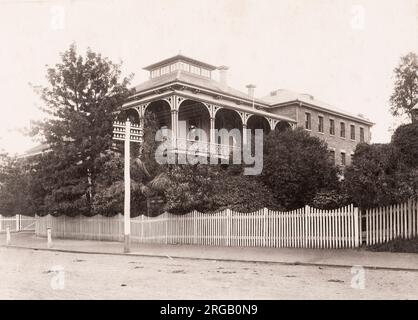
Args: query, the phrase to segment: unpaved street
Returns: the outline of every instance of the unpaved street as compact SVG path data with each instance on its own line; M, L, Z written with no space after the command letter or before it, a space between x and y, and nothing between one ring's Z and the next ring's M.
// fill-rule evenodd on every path
M353 275L350 268L337 268L302 266L287 266L276 264L232 262L163 258L86 254L79 254L8 248L0 248L0 299L385 299L418 299L418 272L370 270L365 271L365 289L355 289L351 287Z

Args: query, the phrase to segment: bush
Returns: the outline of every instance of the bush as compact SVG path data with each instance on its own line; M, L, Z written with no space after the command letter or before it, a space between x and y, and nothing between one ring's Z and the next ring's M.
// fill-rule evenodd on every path
M242 168L232 165L210 165L199 164L195 165L180 165L172 166L167 174L170 181L165 191L166 205L167 210L172 213L183 214L196 210L203 212L212 212L229 208L235 211L244 212L252 212L265 207L276 209L278 208L274 197L270 189L262 183L258 177L242 175Z
M341 190L332 190L330 191L322 191L317 193L310 204L312 206L319 209L326 210L331 210L339 208L348 205L352 203L351 198Z
M310 203L318 192L325 189L332 190L338 186L338 182L337 175L338 171L331 159L325 142L315 137L311 137L307 132L300 128L293 130L288 130L281 132L273 131L266 137L264 145L264 166L261 178L264 183L268 186L279 204L287 209L295 209Z
M392 144L377 144L371 145L363 144L357 146L352 163L346 170L344 184L348 194L355 202L359 206L365 208L402 202L414 195L415 189L413 181L416 181L416 176L412 171L403 169L401 165L399 154Z
M392 137L392 143L397 152L399 153L400 159L399 159L405 167L410 168L418 169L418 123L410 123L412 124L402 125L398 127Z

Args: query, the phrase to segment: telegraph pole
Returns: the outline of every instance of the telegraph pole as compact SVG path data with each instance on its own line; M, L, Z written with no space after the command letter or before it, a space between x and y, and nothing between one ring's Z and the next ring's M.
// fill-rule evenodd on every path
M130 173L130 123L129 118L126 122L124 148L124 252L127 253L130 251L130 190L131 188Z
M142 140L143 128L138 125L132 124L128 118L125 123L121 122L114 122L113 139L118 140L124 141L124 253L130 253L130 228L131 224L130 219L130 203L131 199L130 191L131 187L130 170L130 143L133 142L140 143Z

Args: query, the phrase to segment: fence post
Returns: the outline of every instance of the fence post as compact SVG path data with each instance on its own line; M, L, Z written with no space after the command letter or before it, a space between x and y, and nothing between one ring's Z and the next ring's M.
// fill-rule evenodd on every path
M408 199L408 213L407 232L408 239L411 239L412 237L412 204L411 199Z
M10 245L11 241L10 231L10 227L7 227L6 230L6 245Z
M19 231L19 216L17 213L15 217L16 221L15 227L16 225L15 230L18 231Z
M266 247L267 233L267 222L268 210L269 209L265 208L263 210L263 242L263 247Z
M197 225L196 214L196 210L194 210L192 215L193 223L193 244L197 244Z
M141 216L141 232L140 243L145 243L144 230L144 213L142 213Z
M227 246L230 246L231 228L231 211L228 207L228 209L226 209L227 217Z
M168 216L167 212L164 212L165 228L165 244L168 244Z
M51 232L51 228L47 228L47 247L50 248L52 247L52 241Z
M362 224L359 224L359 211L357 207L354 207L354 236L355 244L354 242L355 247L359 247L359 238L362 233L360 229L359 231L359 226Z
M307 204L304 209L304 244L305 248L308 248L308 216L310 212L310 208Z

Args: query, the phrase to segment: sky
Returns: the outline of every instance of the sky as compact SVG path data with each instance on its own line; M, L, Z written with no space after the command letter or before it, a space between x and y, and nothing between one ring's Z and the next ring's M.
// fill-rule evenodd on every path
M29 84L45 85L46 64L51 66L59 61L59 53L64 51L75 41L81 54L89 47L116 62L123 61L123 74L135 73L132 86L148 79L148 74L142 67L180 53L216 65L228 65L228 84L245 92L245 84L256 83L256 97L262 97L279 88L312 94L318 99L355 114L361 113L376 123L372 130L372 143L389 142L392 130L401 122L390 115L388 101L393 89L393 70L402 56L412 51L418 53L418 0L174 0L81 0L53 1L31 0L0 0L0 94L1 98L0 135L0 148L10 153L20 153L37 144L22 133L22 129L29 126L31 120L41 119L44 115L38 110L42 103Z

